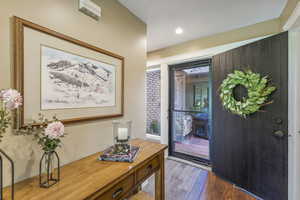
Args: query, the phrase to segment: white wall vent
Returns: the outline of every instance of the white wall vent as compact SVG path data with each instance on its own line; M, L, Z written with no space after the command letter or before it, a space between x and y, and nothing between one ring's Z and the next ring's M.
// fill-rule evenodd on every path
M99 20L99 19L101 16L101 7L94 3L90 0L79 0L79 10L85 14L95 19L95 20Z

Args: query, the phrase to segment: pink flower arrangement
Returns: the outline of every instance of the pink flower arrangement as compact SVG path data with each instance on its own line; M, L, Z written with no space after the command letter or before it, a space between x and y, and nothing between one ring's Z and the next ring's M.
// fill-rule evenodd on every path
M53 122L48 124L45 130L45 136L49 137L51 139L56 139L63 136L64 134L64 127L63 123L62 123L59 121L55 121Z
M0 143L2 138L7 129L11 124L12 123L9 110L10 111L17 108L22 105L22 97L18 91L12 89L8 89L4 90L0 90Z
M32 123L28 123L20 128L15 132L19 135L33 135L37 142L42 148L45 152L51 152L55 151L57 147L61 147L61 143L62 143L61 139L66 136L63 123L55 116L53 116L51 120L47 119L42 113L39 113L39 117L37 121L34 120Z
M0 100L3 101L4 105L7 108L5 109L11 110L15 109L22 105L23 100L22 97L19 92L13 89L5 89L7 90L2 90L0 93Z

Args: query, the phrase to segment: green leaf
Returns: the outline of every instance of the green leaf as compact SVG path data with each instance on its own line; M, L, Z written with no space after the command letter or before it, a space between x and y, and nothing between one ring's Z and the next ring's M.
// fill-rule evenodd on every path
M222 101L223 106L228 110L234 114L241 115L239 116L245 117L247 115L258 111L268 98L268 94L269 95L277 89L273 86L267 87L268 80L268 76L261 77L259 73L254 73L249 69L244 71L236 70L232 73L228 74L227 78L223 81L220 87L220 97ZM235 100L232 93L232 89L235 88L239 84L245 86L248 90L248 99L243 98L242 102Z

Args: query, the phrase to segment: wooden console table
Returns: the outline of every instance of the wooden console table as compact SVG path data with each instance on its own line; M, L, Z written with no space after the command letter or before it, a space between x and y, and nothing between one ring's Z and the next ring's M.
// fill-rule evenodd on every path
M99 200L119 200L128 199L139 190L140 185L148 178L155 173L155 200L165 200L164 163L164 151L168 146L139 139L132 140L132 145L140 146L140 150L136 159L133 163L109 162L99 161L98 158L101 153L98 153L66 165L61 168L61 181L55 185L48 189L40 188L38 182L38 177L31 178L18 183L15 186L15 200ZM4 189L4 200L9 199L9 187ZM140 193L131 199L142 199L144 198L140 196L144 193ZM148 199L146 196L144 199Z

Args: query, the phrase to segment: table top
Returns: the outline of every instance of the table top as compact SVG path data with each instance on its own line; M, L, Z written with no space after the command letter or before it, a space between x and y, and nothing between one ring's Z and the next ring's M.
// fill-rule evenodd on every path
M25 180L15 184L15 200L39 200L43 199L52 200L81 200L88 197L97 191L101 190L105 191L119 180L126 176L135 168L145 161L150 159L160 153L168 147L165 145L140 139L135 139L131 141L132 145L139 146L140 150L137 157L133 163L111 162L99 161L98 158L101 152L89 156L61 167L61 181L47 189L39 187L39 183L38 176ZM10 187L4 188L4 199L10 199Z

